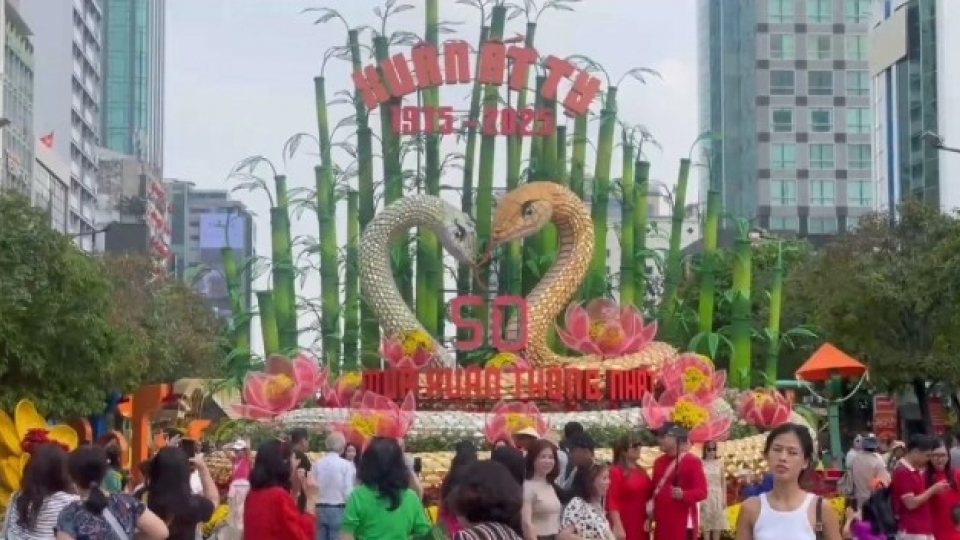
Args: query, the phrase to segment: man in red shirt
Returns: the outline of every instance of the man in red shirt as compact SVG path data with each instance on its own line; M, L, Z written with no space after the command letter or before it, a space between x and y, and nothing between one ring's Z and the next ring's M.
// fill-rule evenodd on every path
M654 486L653 503L654 540L692 540L698 537L699 525L698 503L706 499L708 492L708 487L702 462L699 457L689 452L688 431L680 426L666 425L661 433L660 446L663 454L654 461L652 482Z
M936 440L929 436L916 434L910 437L906 447L907 451L903 458L899 461L892 474L890 490L894 513L898 516L898 540L934 540L933 520L928 502L931 497L947 489L950 485L944 480L928 488L923 471L929 460L928 454L938 447Z

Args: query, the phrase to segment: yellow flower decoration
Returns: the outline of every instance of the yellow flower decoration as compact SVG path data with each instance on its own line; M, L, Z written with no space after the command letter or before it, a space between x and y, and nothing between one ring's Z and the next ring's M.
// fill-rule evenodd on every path
M38 436L60 444L70 450L77 448L79 438L75 430L65 425L49 425L30 400L21 400L15 407L13 418L3 411L0 411L0 507L7 507L13 493L19 489L24 468L30 456L25 452L23 443L29 434L34 441Z
M362 383L362 376L361 372L355 371L350 372L346 372L341 375L338 381L340 385L341 384L350 387L360 387Z
M506 427L508 433L512 434L524 429L531 428L537 428L534 419L527 415L514 413L508 413L506 416Z
M671 421L676 424L688 429L692 429L705 423L710 419L710 413L704 408L689 401L682 400L677 403L671 414Z
M589 334L591 340L599 344L610 346L617 346L621 344L626 337L626 335L623 330L619 325L609 325L605 322L595 322L590 325Z
M378 433L380 424L383 418L382 415L375 413L353 415L349 420L349 424L355 431L366 439L372 438Z
M684 370L683 381L683 385L684 393L690 394L695 393L703 387L711 380L706 373L695 367L691 367Z
M517 355L509 352L499 352L486 362L485 367L489 369L501 369L512 366L517 364L519 359Z
M217 530L219 528L226 523L230 513L229 506L225 504L222 504L217 507L209 520L201 526L201 531L204 538L210 538Z
M418 329L417 330L402 332L397 338L402 344L404 355L411 356L419 349L431 352L435 349L435 342L425 331Z
M295 381L290 376L283 374L279 374L272 377L269 377L265 386L264 391L266 395L269 399L276 399L280 396L283 395L295 385Z

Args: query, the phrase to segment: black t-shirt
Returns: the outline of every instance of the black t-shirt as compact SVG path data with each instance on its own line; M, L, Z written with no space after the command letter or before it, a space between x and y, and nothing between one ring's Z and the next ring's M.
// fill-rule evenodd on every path
M214 504L208 499L200 495L191 495L188 500L186 510L177 512L177 517L171 520L168 516L158 516L166 522L170 532L167 540L196 540L196 534L197 526L210 520L215 510ZM149 509L149 501L147 501Z
M298 469L302 469L308 474L311 472L311 461L306 452L296 451L295 456L298 462L297 467ZM306 507L307 497L305 493L302 490L297 500L299 512L304 512Z

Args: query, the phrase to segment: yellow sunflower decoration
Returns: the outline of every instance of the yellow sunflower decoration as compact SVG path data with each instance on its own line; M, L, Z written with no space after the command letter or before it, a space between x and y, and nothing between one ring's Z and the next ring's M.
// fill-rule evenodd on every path
M49 425L30 400L22 400L16 405L12 419L5 411L0 411L0 507L5 508L9 503L12 494L19 489L24 467L29 459L31 450L37 445L47 443L59 444L70 452L78 446L78 434L67 425Z

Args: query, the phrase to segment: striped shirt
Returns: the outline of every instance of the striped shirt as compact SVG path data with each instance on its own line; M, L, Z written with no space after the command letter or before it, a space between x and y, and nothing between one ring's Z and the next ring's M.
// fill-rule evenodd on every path
M61 510L71 502L79 500L79 496L61 492L55 493L44 500L36 519L35 526L29 530L24 530L19 523L19 519L16 508L16 501L19 496L19 492L12 497L5 519L7 538L18 540L52 540L55 536L54 530Z
M477 524L456 533L451 540L521 540L521 538L512 528L500 523L487 522Z

